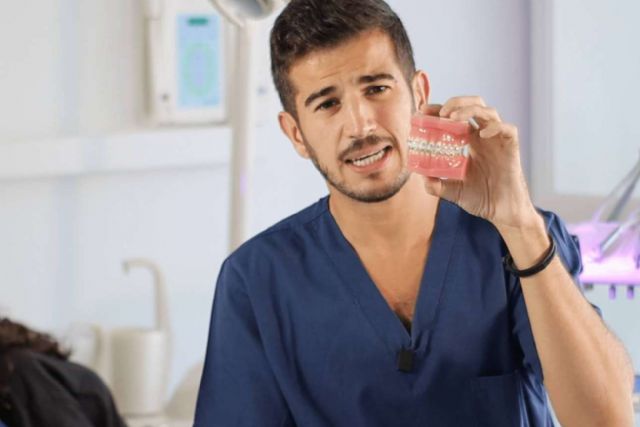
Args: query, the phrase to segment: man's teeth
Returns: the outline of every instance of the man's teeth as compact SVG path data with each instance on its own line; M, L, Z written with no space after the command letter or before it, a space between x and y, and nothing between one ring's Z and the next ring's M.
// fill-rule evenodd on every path
M359 167L361 167L369 165L379 160L383 157L385 153L385 149L383 149L378 152L363 158L355 160L353 160L353 164Z

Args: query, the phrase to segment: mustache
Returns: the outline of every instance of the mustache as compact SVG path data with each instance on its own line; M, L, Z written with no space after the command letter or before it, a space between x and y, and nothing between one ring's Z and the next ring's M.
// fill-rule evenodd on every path
M387 142L394 145L395 139L391 137L386 137L375 135L369 135L365 137L353 140L349 147L342 152L339 157L340 161L343 161L352 154L360 150L365 147L378 145L381 143Z

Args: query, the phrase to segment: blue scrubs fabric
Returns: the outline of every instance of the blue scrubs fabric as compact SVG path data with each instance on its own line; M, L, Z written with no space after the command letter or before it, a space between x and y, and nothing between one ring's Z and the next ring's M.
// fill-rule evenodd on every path
M553 426L542 382L542 373L519 281L504 271L502 259L507 249L491 223L470 215L447 201L440 202L430 251L423 275L410 334L387 304L329 211L326 198L267 230L243 245L224 262L217 282L205 365L197 404L195 426L303 426L369 427L384 426ZM559 218L549 212L542 212L567 269L575 278L581 269L579 250ZM398 354L402 349L413 352L413 365L408 373L398 369Z

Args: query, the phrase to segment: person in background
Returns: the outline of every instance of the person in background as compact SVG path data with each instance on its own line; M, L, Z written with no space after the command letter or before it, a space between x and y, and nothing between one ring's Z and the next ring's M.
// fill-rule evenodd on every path
M430 105L428 74L415 68L411 44L399 18L383 0L291 0L277 19L271 33L272 73L284 110L279 116L280 126L297 152L315 166L328 185L329 196L252 238L224 260L216 286L207 351L196 411L195 426L248 426L272 427L553 426L547 394L563 427L615 426L624 427L633 425L632 393L633 371L627 352L581 293L578 278L582 261L576 244L557 215L533 207L520 163L518 130L478 96L453 97L441 105ZM422 177L407 170L407 143L414 112L465 122L474 119L480 127L471 137L468 171L463 182ZM492 51L492 46L477 46L487 58L511 53ZM446 18L434 15L420 18L425 22ZM448 34L431 34L446 44Z
M127 427L119 414L109 390L97 374L87 368L69 361L70 352L62 349L58 342L50 336L33 330L7 318L1 318L0 323L0 420L9 427Z

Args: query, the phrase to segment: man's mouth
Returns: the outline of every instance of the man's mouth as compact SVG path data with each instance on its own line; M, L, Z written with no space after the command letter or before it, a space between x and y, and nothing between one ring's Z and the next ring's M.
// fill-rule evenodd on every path
M367 166L376 162L380 160L384 157L385 153L391 150L391 146L387 146L373 153L360 157L352 159L347 159L346 162L354 165L358 167L362 167Z

